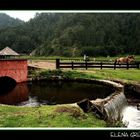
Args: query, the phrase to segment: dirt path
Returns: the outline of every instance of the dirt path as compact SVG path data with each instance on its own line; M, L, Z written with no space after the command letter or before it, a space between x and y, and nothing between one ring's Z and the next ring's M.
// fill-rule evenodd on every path
M56 65L55 61L53 62L51 62L47 60L28 60L28 66L36 67L39 68L46 69L55 70L56 69ZM96 71L95 71L92 69L93 70L89 69L90 70L82 69L74 69L78 71L78 72L89 73L96 73ZM63 69L64 71L71 70L73 69L70 68L66 68L68 69Z
M51 70L56 69L56 65L55 62L50 62L47 60L38 60L40 61L33 60L29 60L28 62L28 66L33 66L34 67L46 69L50 69Z

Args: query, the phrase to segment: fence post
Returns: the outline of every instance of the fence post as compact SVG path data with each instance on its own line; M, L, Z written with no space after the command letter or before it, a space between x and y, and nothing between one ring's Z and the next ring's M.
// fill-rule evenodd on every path
M116 69L116 61L114 64L114 69Z
M87 71L87 59L85 62L86 68Z
M74 68L73 64L73 60L71 63L72 65L72 70Z
M140 63L136 63L137 65L138 70L140 67Z
M102 68L102 61L101 63L101 70Z
M56 59L56 69L59 69L60 67L60 59Z
M127 69L129 69L129 63L127 61Z

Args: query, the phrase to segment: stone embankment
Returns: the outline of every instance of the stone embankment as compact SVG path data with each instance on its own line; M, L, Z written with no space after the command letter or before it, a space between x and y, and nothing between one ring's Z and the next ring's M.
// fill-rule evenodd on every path
M115 89L115 92L113 93L109 96L103 99L98 99L90 101L91 100L85 99L77 103L78 106L83 109L84 112L91 112L95 114L98 118L108 120L115 121L121 118L121 112L123 108L124 108L127 103L127 101L124 94L124 86L118 83L107 80L98 80L98 83L109 86Z

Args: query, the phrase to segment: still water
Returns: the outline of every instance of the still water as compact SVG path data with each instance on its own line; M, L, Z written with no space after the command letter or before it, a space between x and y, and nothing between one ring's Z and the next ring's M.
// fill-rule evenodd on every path
M36 106L42 104L47 104L51 105L58 104L63 104L74 103L86 98L88 98L91 100L93 100L99 98L104 98L111 94L114 91L108 87L107 87L100 85L84 83L74 82L61 82L63 81L55 82L45 81L41 81L39 82L21 83L16 85L14 89L4 94L0 94L0 103L5 104L11 105L30 106Z

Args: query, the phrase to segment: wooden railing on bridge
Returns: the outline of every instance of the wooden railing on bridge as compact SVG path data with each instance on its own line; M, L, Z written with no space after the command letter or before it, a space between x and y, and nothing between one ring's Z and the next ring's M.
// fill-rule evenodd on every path
M140 66L140 62L138 61L133 62L129 63L125 63L121 64L110 62L101 62L103 61L99 62L93 62L89 61L77 62L72 61L70 62L60 62L60 59L56 59L56 69L65 68L69 68L73 69L78 68L86 68L84 69L93 68L101 68L99 69L108 68L114 68L112 69L121 68L127 68L125 69L134 68L138 68L139 70Z

